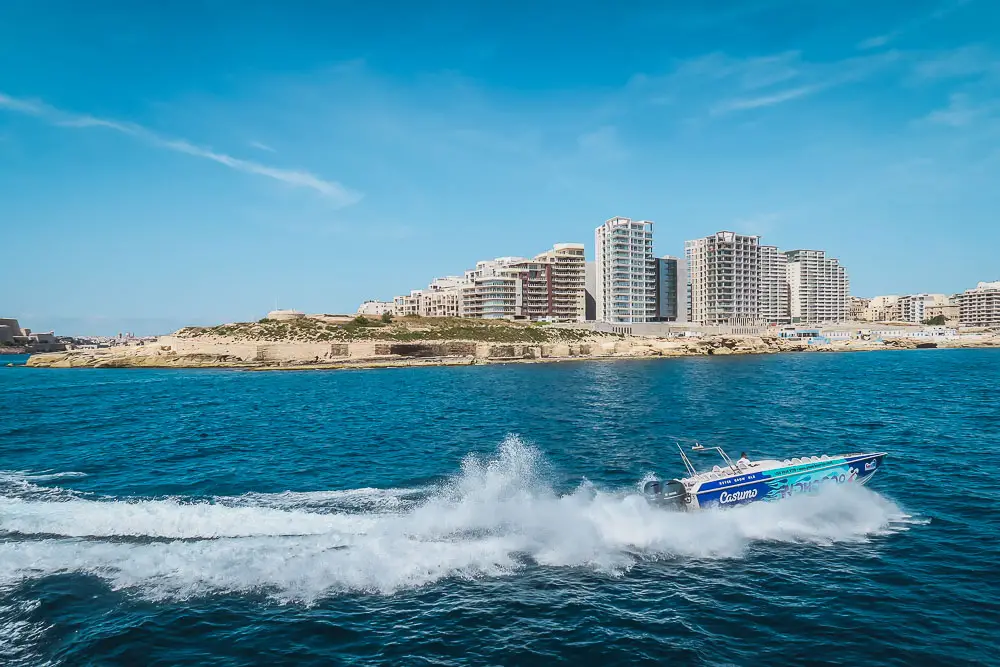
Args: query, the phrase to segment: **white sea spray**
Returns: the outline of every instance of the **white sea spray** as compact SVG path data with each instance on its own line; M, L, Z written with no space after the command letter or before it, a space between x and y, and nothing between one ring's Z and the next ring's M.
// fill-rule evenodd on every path
M864 487L845 486L775 502L688 513L667 511L650 506L635 489L601 490L586 481L568 494L558 494L547 480L545 461L539 451L511 435L491 457L468 456L451 482L432 489L364 489L276 494L256 494L200 500L180 498L129 500L103 497L41 496L32 493L0 495L0 531L19 537L0 543L0 587L61 573L83 573L103 579L111 588L131 591L150 599L182 599L217 593L263 592L279 600L308 602L343 592L388 594L449 578L502 577L530 567L584 567L618 577L642 561L739 559L754 545L777 543L824 545L861 542L905 528L912 519L891 501Z

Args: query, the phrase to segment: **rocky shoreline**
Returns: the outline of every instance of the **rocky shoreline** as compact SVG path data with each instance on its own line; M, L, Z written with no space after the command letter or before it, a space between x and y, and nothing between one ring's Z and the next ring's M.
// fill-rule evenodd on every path
M1000 335L985 336L975 340L922 341L913 339L893 339L882 341L851 340L812 345L803 340L789 340L776 337L727 335L669 339L615 336L588 337L574 342L534 343L500 343L454 340L407 342L382 341L322 342L279 341L275 342L246 341L214 336L192 338L174 334L146 345L37 354L28 359L27 366L38 368L232 368L260 370L349 369L549 362L579 360L630 359L799 352L832 352L955 347L1000 347Z

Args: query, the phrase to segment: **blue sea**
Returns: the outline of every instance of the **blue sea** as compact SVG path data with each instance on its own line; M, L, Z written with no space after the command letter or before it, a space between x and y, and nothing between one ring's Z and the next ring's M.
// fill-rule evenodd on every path
M769 665L814 664L945 665L1000 664L1000 522L997 511L1000 458L1000 350L923 350L353 371L254 372L225 370L63 370L0 366L0 665ZM643 480L683 473L674 442L683 437L761 458L886 450L886 464L868 487L839 487L771 503L684 514L650 507L637 492Z

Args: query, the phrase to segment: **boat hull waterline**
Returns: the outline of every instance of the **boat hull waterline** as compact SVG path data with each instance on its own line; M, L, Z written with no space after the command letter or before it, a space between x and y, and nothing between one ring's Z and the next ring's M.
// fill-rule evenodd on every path
M883 464L886 452L836 456L808 457L783 461L767 460L731 468L722 469L716 466L715 470L678 480L648 482L642 490L652 503L682 509L735 506L760 501L770 501L815 491L827 484L866 484Z

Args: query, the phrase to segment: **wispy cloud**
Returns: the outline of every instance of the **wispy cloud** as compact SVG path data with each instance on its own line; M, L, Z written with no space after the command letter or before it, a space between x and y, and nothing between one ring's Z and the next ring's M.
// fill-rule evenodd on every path
M722 103L712 109L712 113L717 115L734 111L753 109L777 105L813 94L822 90L825 86L819 85L808 85L777 92L769 95L733 99Z
M684 103L703 107L712 116L776 106L814 95L834 87L867 79L903 60L904 54L892 50L829 61L809 60L799 50L739 58L716 52L679 62L669 74L657 77L639 74L632 77L627 87L634 94L645 94L649 105L665 100L674 105Z
M712 115L716 115L774 106L813 95L833 87L865 80L897 62L900 58L900 54L894 51L887 52L828 62L813 62L799 60L795 70L794 82L797 86L754 95L748 95L722 101L712 106L711 110Z
M887 44L898 37L903 32L898 30L868 38L857 44L857 48L861 50L867 50L877 48Z
M969 4L973 0L950 0L945 2L934 11L911 20L898 28L885 33L862 40L855 47L860 50L868 50L881 47L897 39L903 35L919 28L930 22L937 21L945 18L965 5Z
M44 112L46 107L37 102L19 99L8 96L0 92L0 108L18 112L36 115Z
M929 81L973 77L992 72L1000 74L1000 58L988 49L980 45L969 45L960 48L941 52L922 59L914 68L913 74L916 79L923 81Z
M633 75L630 85L652 87L657 88L666 86L671 87L688 83L704 84L705 80L714 81L730 81L743 90L752 90L777 84L797 77L803 65L800 51L787 51L781 53L743 58L735 58L721 52L714 52L678 62L673 72L661 77L639 74Z
M277 152L274 148L263 143L258 141L250 141L249 144L251 147L267 152L273 153Z
M924 118L922 122L947 126L954 128L961 128L969 126L981 119L992 117L1000 111L1000 102L990 101L978 103L966 93L954 93L950 95L947 107L933 111Z
M322 178L307 171L279 168L239 158L196 145L186 140L166 137L138 124L67 112L38 101L20 99L0 93L0 108L37 117L59 127L76 128L103 128L131 136L157 147L212 161L238 171L266 177L296 187L310 189L321 194L340 208L359 202L363 195L335 181Z

